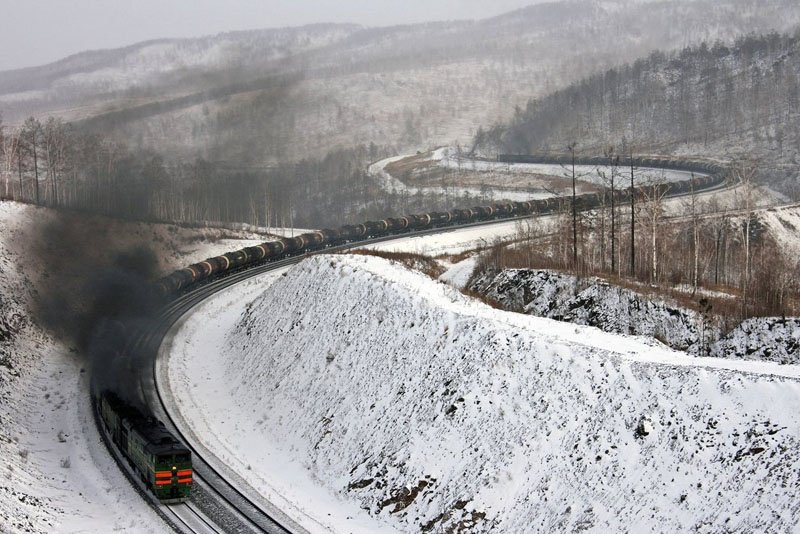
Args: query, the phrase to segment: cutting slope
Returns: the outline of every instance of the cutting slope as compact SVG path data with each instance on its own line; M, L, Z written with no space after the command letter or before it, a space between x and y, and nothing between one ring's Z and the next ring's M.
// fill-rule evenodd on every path
M800 505L793 495L799 481L800 387L797 367L709 359L706 367L694 367L693 359L639 339L608 334L595 329L498 311L466 298L453 289L378 258L325 256L306 260L248 305L235 328L227 334L229 353L216 355L224 369L214 385L215 399L225 399L225 418L212 416L221 405L210 401L208 421L225 419L221 427L206 429L250 444L258 436L306 465L328 491L356 502L376 516L405 531L440 530L460 524L470 530L503 532L599 530L790 530L800 519ZM244 446L237 452L244 463L257 459L259 452Z

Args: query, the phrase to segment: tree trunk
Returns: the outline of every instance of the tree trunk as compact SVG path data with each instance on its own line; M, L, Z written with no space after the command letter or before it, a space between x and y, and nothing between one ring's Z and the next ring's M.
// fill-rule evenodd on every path
M630 276L635 278L635 200L634 177L634 166L632 153L631 152L630 161L630 170L631 174L630 189L630 204L631 230L630 247Z

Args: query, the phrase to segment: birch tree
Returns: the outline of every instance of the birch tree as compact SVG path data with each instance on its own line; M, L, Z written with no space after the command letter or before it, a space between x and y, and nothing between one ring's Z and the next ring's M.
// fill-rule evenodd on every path
M662 177L654 180L642 189L645 201L645 211L650 229L651 264L650 279L650 284L655 284L658 277L658 255L657 240L659 223L663 215L663 201L669 189L668 185L664 181Z
M751 277L751 224L753 216L753 206L755 186L754 182L757 166L753 160L737 160L733 166L733 176L740 185L736 190L736 200L738 208L744 211L743 238L743 257L742 289L743 293L742 306L743 316L747 318Z
M32 116L27 119L23 125L21 134L26 151L32 158L34 170L34 197L36 205L40 205L39 177L38 162L38 153L37 149L40 139L41 123Z

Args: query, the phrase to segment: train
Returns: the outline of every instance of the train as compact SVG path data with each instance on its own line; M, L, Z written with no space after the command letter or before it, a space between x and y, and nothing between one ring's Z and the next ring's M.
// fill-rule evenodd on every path
M301 234L294 237L285 237L204 260L174 272L157 281L157 289L165 297L178 294L200 283L243 269L295 255L321 250L325 248L408 232L496 220L510 219L552 213L572 197L554 197L546 199L494 203L490 205L459 208L446 211L407 215L346 225L336 229L329 228ZM683 162L657 158L635 159L634 165L703 173L688 180L667 184L667 195L672 196L705 189L718 185L726 179L724 169L710 162ZM566 159L503 155L497 157L498 161L533 163L567 163ZM602 204L602 193L589 193L576 196L576 207L581 210L591 209ZM620 202L630 201L631 189L623 188L615 191L615 199ZM576 164L607 164L607 158L581 158ZM633 194L638 194L640 189L636 187Z
M147 489L162 503L169 504L185 502L190 497L193 481L192 452L169 432L163 423L154 418L145 416L137 409L124 401L114 393L105 390L97 397L98 409L103 425L114 444L124 457Z

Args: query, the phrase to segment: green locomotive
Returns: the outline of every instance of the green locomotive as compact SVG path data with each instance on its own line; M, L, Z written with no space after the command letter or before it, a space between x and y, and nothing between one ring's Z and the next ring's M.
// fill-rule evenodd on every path
M105 427L115 444L148 489L163 503L178 503L187 500L191 491L193 475L190 451L173 436L160 421L143 416L137 409L124 402L115 393L103 392L99 398L100 414Z

